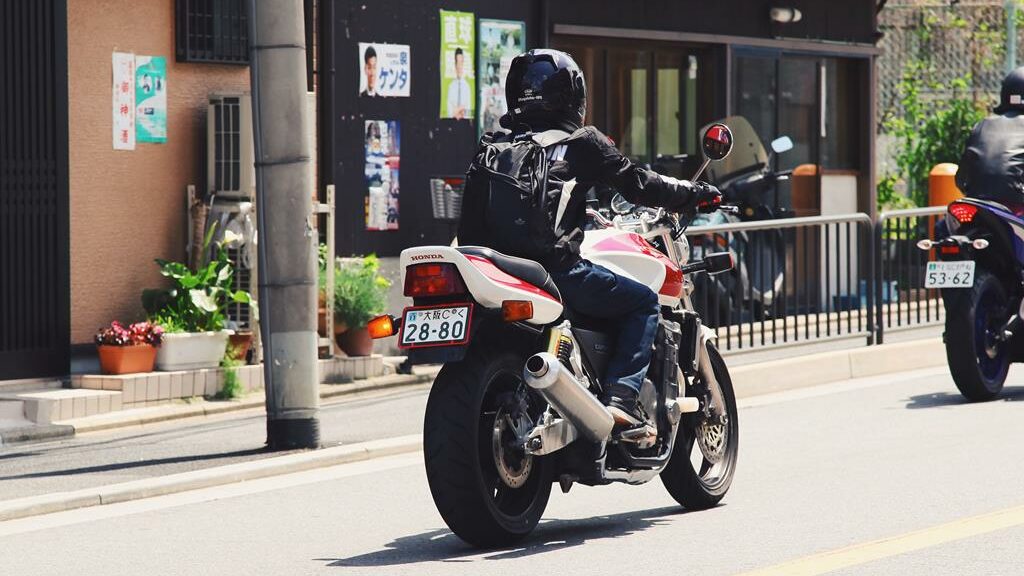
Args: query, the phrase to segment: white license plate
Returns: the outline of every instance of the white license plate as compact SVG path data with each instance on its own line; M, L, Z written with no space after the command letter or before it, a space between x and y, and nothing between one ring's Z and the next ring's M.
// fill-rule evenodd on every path
M974 283L975 262L970 260L962 261L940 262L928 262L926 266L925 288L972 288Z
M404 310L399 343L400 347L407 348L453 345L465 343L468 339L471 314L471 304L452 306L424 307L407 308Z

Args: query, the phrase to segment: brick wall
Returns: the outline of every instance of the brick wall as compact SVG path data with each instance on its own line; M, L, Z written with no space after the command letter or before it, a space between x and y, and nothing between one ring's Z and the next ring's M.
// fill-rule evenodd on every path
M134 320L143 317L139 296L143 288L161 285L154 258L184 259L186 239L185 187L190 183L205 188L205 112L209 92L249 90L248 67L179 63L174 60L174 0L72 0L68 1L71 294L72 344L88 343L97 327L113 319ZM168 136L167 144L138 144L135 151L112 150L111 55L114 50L167 58Z

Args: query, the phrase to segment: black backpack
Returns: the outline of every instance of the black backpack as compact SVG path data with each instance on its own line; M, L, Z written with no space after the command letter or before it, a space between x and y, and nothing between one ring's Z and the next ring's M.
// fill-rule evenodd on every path
M514 138L508 133L485 134L481 141L481 147L469 168L464 189L458 233L458 244L465 246L485 246L509 255L544 262L550 257L557 241L565 232L556 227L558 207L566 183L549 177L550 150L554 146L567 143L573 136L565 131L551 130L542 133L521 135Z

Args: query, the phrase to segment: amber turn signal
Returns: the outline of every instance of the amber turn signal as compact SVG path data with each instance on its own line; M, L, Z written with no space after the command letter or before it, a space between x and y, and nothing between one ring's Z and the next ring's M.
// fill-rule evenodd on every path
M396 321L389 315L381 315L370 320L367 324L367 329L371 338L376 339L390 337L396 333Z
M533 304L529 301L507 300L502 302L502 311L504 322L515 322L529 319L533 317Z

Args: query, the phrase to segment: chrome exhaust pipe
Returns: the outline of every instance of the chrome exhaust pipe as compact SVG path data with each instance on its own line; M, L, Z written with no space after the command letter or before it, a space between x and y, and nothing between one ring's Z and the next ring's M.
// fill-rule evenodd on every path
M595 442L608 440L614 424L614 418L604 405L563 366L554 355L545 352L536 354L528 359L524 371L524 379L529 386L538 391L545 400L578 429L581 434L589 440Z

